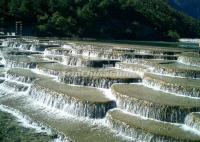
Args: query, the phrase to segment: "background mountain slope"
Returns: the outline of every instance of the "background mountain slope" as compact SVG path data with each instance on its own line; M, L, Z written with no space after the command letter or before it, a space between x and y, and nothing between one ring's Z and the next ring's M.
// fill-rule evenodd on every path
M0 2L0 15L2 15L0 20L1 25L9 29L15 26L15 21L19 20L23 21L25 29L32 29L32 34L39 36L58 36L81 37L112 39L148 40L173 40L182 37L200 37L200 25L199 21L194 19L179 12L170 6L167 0L83 0L33 0L6 0L7 3Z
M186 13L187 14L194 17L195 18L200 19L200 0L169 0L169 2L172 6L178 10L179 10Z

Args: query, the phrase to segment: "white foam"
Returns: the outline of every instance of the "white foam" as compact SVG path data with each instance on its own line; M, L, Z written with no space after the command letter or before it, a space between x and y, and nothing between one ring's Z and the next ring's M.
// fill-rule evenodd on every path
M37 69L31 69L31 71L37 74L38 74L50 77L55 79L59 79L58 78L57 76L46 73L36 68Z
M0 79L11 82L19 84L19 85L30 86L30 84L18 81L9 79L9 78L0 77Z
M111 89L97 88L99 90L105 95L105 97L111 100L117 101L116 100L116 99L113 94L112 95Z
M61 47L67 49L72 49L72 46L68 45L67 46L66 44Z
M181 129L183 129L185 131L192 132L192 133L200 136L200 131L197 130L193 128L186 125L181 125Z

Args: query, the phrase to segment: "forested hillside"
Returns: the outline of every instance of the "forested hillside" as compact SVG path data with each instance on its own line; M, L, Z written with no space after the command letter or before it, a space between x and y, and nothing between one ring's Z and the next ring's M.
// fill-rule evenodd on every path
M168 3L168 0L1 0L0 3L1 27L9 28L14 27L15 21L19 20L23 21L24 27L27 27L32 30L31 33L39 36L54 36L77 37L102 38L105 39L120 39L143 40L174 40L180 37L200 37L200 22L179 12L171 7Z

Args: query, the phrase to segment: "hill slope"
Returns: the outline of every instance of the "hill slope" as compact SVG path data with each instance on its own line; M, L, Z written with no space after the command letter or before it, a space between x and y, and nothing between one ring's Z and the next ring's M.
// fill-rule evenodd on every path
M184 37L200 37L200 22L177 11L168 4L168 0L97 0L87 0L83 1L79 0L30 0L7 0L8 4L7 8L4 8L4 13L1 7L5 7L0 2L0 14L5 15L1 19L1 23L8 28L14 26L15 20L22 20L25 27L29 27L29 29L34 29L35 34L42 36L63 36L100 38L109 39L155 40L173 40L178 38L179 36Z

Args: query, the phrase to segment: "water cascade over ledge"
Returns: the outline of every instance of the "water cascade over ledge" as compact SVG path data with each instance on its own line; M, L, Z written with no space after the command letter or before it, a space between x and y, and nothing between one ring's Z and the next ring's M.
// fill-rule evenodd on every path
M26 69L16 68L12 68L10 69L6 72L6 73L5 77L11 80L13 80L26 83L31 83L35 80L41 78L41 76L36 74L30 70Z
M180 124L167 123L160 121L155 121L155 120L139 116L140 115L135 115L125 112L121 110L116 109L114 110L109 111L106 117L106 123L112 128L119 132L128 136L132 137L134 141L138 141L165 142L198 142L200 139L200 133L184 125Z
M199 55L194 50L180 48L133 45L124 44L69 41L65 39L28 37L18 37L16 38L9 38L0 40L2 44L0 50L0 107L3 105L14 110L21 112L22 116L30 116L34 123L43 124L54 130L65 137L69 137L72 141L83 142L93 141L102 142L110 141L117 142L125 141L144 142L200 142L200 114L200 82L199 78L200 69L198 65L199 59ZM61 138L60 141L66 141Z
M180 55L182 56L179 56L178 61L184 64L192 66L200 67L200 63L199 54L198 53L194 53L190 52L192 53L188 52L190 53L184 53Z
M193 112L189 114L188 114L186 118L185 119L185 124L195 129L200 131L200 113L198 112Z
M132 73L113 68L105 68L101 69L85 67L73 67L61 65L61 64L54 63L52 64L42 64L37 66L37 69L45 73L56 76L58 77L59 81L63 82L67 84L71 84L78 85L95 87L104 88L110 88L112 84L117 83L134 83L141 82L141 77L135 73Z
M143 84L151 88L159 88L159 90L161 90L166 91L170 93L174 93L187 96L196 97L200 97L200 81L198 80L189 79L181 78L177 78L175 79L170 77L157 75L151 74L145 74L143 78Z
M35 81L33 86L31 87L30 96L35 100L46 106L59 109L70 114L83 117L96 118L101 118L105 116L107 111L112 108L116 107L115 101L109 99L105 97L97 90L92 88L88 88L72 86L65 85L48 79L41 79L43 80L39 80Z
M111 89L114 96L116 97L117 101L117 106L120 108L130 112L134 114L138 114L142 116L155 119L169 122L184 123L185 118L188 114L192 112L196 112L200 111L200 99L192 98L183 96L179 96L154 90L141 85L131 84L114 84Z

